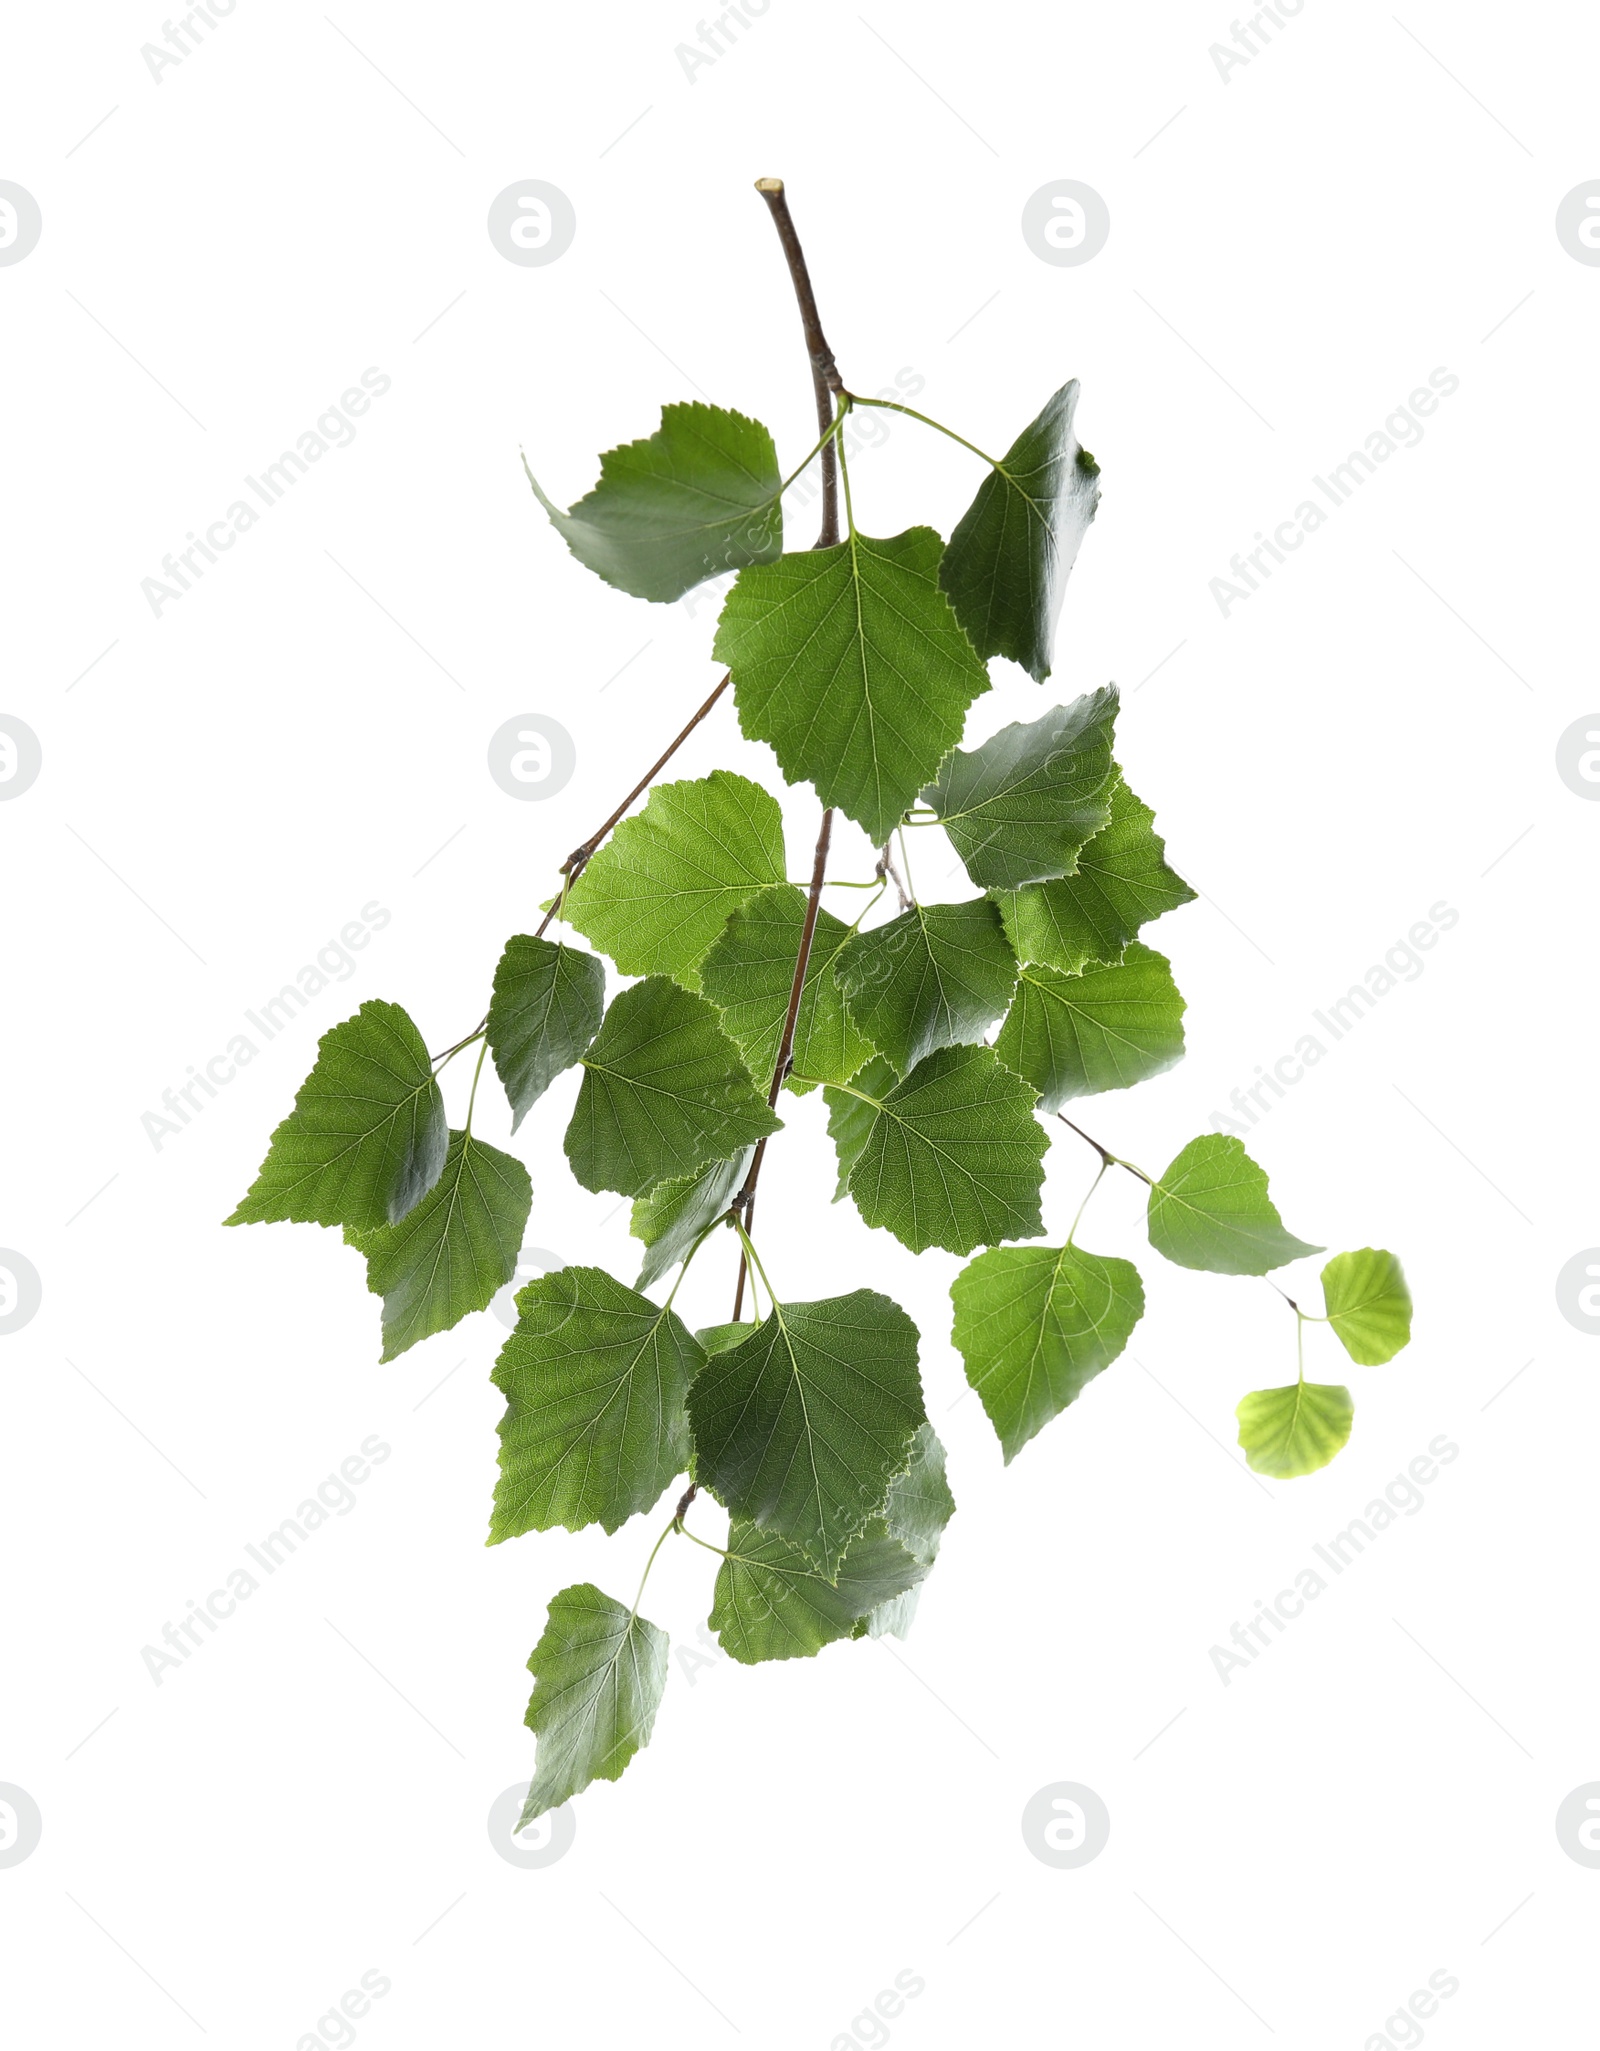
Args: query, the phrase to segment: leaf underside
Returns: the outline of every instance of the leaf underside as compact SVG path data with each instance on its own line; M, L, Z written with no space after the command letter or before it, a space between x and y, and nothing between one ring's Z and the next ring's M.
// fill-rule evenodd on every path
M563 1590L550 1602L546 1626L526 1665L536 1681L524 1720L538 1739L535 1771L518 1829L560 1805L597 1779L617 1780L636 1753L648 1742L666 1680L668 1635L587 1582Z

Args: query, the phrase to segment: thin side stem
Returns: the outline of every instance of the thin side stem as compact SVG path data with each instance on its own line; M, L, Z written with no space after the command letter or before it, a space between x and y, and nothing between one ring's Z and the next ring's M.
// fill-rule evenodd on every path
M678 1527L676 1518L663 1529L647 1560L630 1614L630 1624L637 1615L639 1606L649 1574L663 1543Z
M930 417L898 402L866 397L852 393L848 395L852 403L898 411L927 425L964 447L987 463L995 470L1003 470L1003 465L966 439Z

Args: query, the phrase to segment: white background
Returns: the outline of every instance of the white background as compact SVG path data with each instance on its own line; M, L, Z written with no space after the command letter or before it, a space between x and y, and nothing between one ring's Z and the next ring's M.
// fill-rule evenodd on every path
M1311 3L1224 83L1225 9L776 5L691 83L674 51L697 27L673 9L243 5L157 85L139 51L160 20L109 4L21 11L9 26L0 171L39 199L43 240L1 279L7 662L1 707L40 735L43 774L0 813L9 973L1 1239L40 1270L44 1307L0 1346L6 1605L0 1775L40 1805L40 1848L0 1874L7 2036L18 2044L297 2046L369 1969L392 1983L354 2030L375 2051L453 2043L819 2047L876 2037L862 2010L905 1969L926 1984L887 2027L893 2044L1364 2045L1437 1969L1461 1985L1421 2029L1443 2048L1577 2040L1599 1877L1562 1853L1556 1804L1599 1773L1592 1621L1597 1345L1558 1312L1555 1274L1594 1240L1591 873L1600 814L1557 778L1556 741L1600 696L1592 658L1596 271L1557 243L1557 202L1596 174L1590 11ZM770 1150L758 1222L779 1285L802 1297L878 1285L910 1309L959 1507L911 1639L757 1670L675 1660L653 1740L621 1780L581 1796L572 1851L530 1872L492 1849L489 1804L531 1770L524 1664L554 1590L587 1577L628 1598L658 1521L485 1548L502 1327L483 1315L378 1368L378 1306L337 1235L302 1226L220 1231L329 1025L374 994L405 1003L434 1047L472 1028L503 938L530 928L555 873L710 687L713 604L644 607L583 573L531 504L518 444L564 502L668 400L705 394L767 420L791 463L813 438L810 390L787 278L753 178L785 176L845 379L869 393L911 366L927 410L1000 449L1069 374L1105 482L1045 692L1002 663L970 737L1114 678L1126 691L1119 752L1202 899L1153 931L1189 1000L1187 1063L1083 1121L1154 1170L1440 900L1460 922L1251 1135L1291 1230L1402 1253L1419 1303L1415 1344L1388 1368L1348 1370L1325 1332L1312 1368L1355 1389L1355 1436L1321 1476L1260 1484L1232 1444L1238 1396L1292 1376L1292 1319L1265 1285L1178 1272L1148 1253L1130 1180L1097 1195L1084 1240L1140 1260L1150 1304L1128 1354L1008 1469L948 1343L951 1256L913 1257L841 1206L814 1098ZM393 379L359 429L159 618L139 587L372 365ZM1442 365L1460 389L1265 586L1224 618L1207 587ZM337 1516L158 1687L140 1655L372 1433L393 1449ZM1209 1654L1441 1433L1460 1455L1287 1632L1225 1687ZM143 1118L372 900L393 916L335 985L158 1150ZM979 481L964 453L903 419L853 472L863 526L951 525ZM574 1187L559 1150L570 1076L517 1136L536 1188L529 1242L633 1275L625 1212ZM488 735L522 712L559 720L576 741L577 773L548 803L514 802L486 774ZM1057 1780L1090 1785L1111 1810L1109 1848L1074 1872L1031 1857L1018 1825L1027 1798ZM1040 262L1018 226L1029 194L1069 176L1106 196L1111 240L1082 268ZM488 241L489 201L528 176L571 196L578 235L549 267L514 267ZM644 1611L691 1647L714 1563L669 1545ZM681 753L681 773L773 771L723 707ZM1092 1160L1065 1132L1050 1156L1046 1225L1064 1231ZM695 1322L726 1315L731 1260L715 1248L685 1292ZM789 793L791 874L806 874L818 808ZM917 842L924 896L964 894L931 835ZM505 1113L487 1084L479 1129L503 1144ZM852 828L835 873L866 873Z

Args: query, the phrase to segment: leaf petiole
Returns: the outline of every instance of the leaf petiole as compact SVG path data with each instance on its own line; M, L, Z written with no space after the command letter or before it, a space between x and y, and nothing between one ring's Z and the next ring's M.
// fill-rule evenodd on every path
M637 1616L640 1603L648 1577L657 1555L666 1539L677 1527L676 1517L660 1534L647 1560L630 1613L630 1625Z
M1003 467L1000 462L957 433L923 413L897 402L850 394L850 403L894 410L920 421L966 448L999 472Z

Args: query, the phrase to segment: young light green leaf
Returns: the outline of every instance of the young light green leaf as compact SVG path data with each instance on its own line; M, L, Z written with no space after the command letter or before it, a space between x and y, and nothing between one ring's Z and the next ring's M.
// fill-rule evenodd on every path
M706 1163L725 1158L782 1126L755 1088L713 1005L663 977L652 977L621 992L611 1004L596 1040L583 1058L584 1076L564 1146L575 1177L585 1188L639 1195L667 1177L688 1176Z
M1398 1257L1387 1251L1367 1248L1336 1255L1325 1265L1321 1277L1327 1317L1349 1356L1359 1365L1385 1364L1408 1343L1411 1335L1412 1300Z
M960 1273L950 1289L955 1308L953 1342L963 1357L968 1378L999 1436L1007 1465L1039 1430L1075 1400L1088 1382L1119 1356L1144 1310L1144 1296L1137 1270L1123 1259L1096 1256L1070 1245L1063 1248L999 1248L983 1253Z
M890 1063L881 1056L875 1056L850 1079L852 1089L829 1088L823 1093L828 1107L828 1131L836 1146L839 1172L833 1202L839 1202L847 1193L850 1173L878 1117L878 1104L897 1084L899 1077Z
M814 1656L823 1646L850 1637L863 1617L913 1590L929 1570L876 1520L846 1548L835 1584L818 1573L799 1548L737 1516L731 1522L726 1553L716 1579L710 1623L726 1653L743 1664Z
M691 989L698 989L698 965L730 916L763 888L785 882L785 854L780 810L774 797L744 777L718 770L705 777L658 786L640 815L624 821L587 864L568 893L563 917L629 975L668 974Z
M1118 774L1111 755L1119 696L1114 686L1082 696L1031 724L1008 725L972 753L952 752L935 781L921 795L936 812L973 882L983 888L1012 888L1073 873L1083 845L1109 825L1112 792Z
M527 1111L559 1074L580 1058L598 1032L603 1012L604 970L599 959L582 951L532 936L518 935L508 941L495 971L487 1024L488 1047L514 1113L511 1131L515 1132Z
M1014 1001L994 1045L999 1058L1039 1090L1043 1110L1054 1113L1065 1102L1084 1095L1130 1087L1169 1068L1182 1058L1184 1000L1173 983L1169 961L1140 942L1130 942L1119 965L1089 964L1076 976L1033 964L1021 969Z
M689 1407L699 1478L732 1512L796 1546L815 1570L834 1581L849 1542L883 1511L890 1483L906 1467L913 1439L925 1416L918 1368L916 1327L892 1301L872 1291L861 1290L818 1302L777 1305L749 1339L712 1356L691 1385Z
M1146 1223L1152 1246L1178 1266L1218 1273L1256 1276L1321 1249L1286 1232L1268 1193L1268 1178L1234 1135L1206 1134L1190 1142L1151 1186Z
M316 1063L297 1093L293 1110L276 1128L257 1178L225 1224L295 1220L365 1230L401 1220L439 1179L448 1146L447 1116L425 1043L401 1006L371 999L320 1039Z
M1275 1478L1290 1479L1314 1472L1328 1465L1349 1439L1353 1417L1353 1401L1346 1387L1304 1383L1250 1393L1238 1403L1239 1443L1252 1470Z
M936 1049L979 1040L988 1026L1005 1012L1015 986L1018 967L996 908L986 897L955 904L914 907L885 925L850 938L840 951L837 976L857 1028L903 1074Z
M782 550L781 479L772 438L764 426L735 412L690 401L664 406L657 433L602 454L599 483L566 513L550 501L524 463L534 493L576 558L607 582L631 595L660 602L672 601L701 581L738 567L775 558Z
M598 1779L616 1781L636 1752L648 1743L667 1676L668 1634L586 1582L565 1588L550 1601L546 1626L526 1665L536 1681L524 1720L537 1736L536 1770L517 1828L523 1828Z
M523 1163L463 1132L451 1131L444 1170L428 1194L396 1224L359 1232L347 1226L344 1238L366 1257L368 1289L382 1297L383 1361L387 1362L417 1342L457 1324L465 1315L484 1309L514 1273L533 1194Z
M674 1312L627 1288L598 1268L569 1266L538 1277L517 1293L518 1324L502 1348L491 1378L509 1404L499 1426L500 1452L489 1543L562 1524L572 1531L598 1521L608 1533L655 1503L672 1479L687 1469L691 1452L685 1400L690 1380L706 1356Z
M885 1227L916 1253L936 1245L961 1255L1005 1239L1036 1237L1043 1229L1039 1202L1048 1137L1034 1115L1035 1091L986 1048L955 1047L933 1053L876 1103L872 1120L849 1175L849 1189L866 1224Z
M995 894L1018 959L1075 974L1089 962L1115 962L1144 924L1193 899L1196 893L1164 863L1164 841L1153 831L1154 814L1119 780L1110 793L1111 823L1081 849L1075 873L1058 880Z
M701 965L702 992L722 1011L724 1027L740 1047L753 1078L770 1078L775 1066L791 993L808 899L800 889L786 885L761 891L732 915ZM872 1055L872 1047L851 1019L833 969L850 931L841 920L819 908L797 1020L792 1053L795 1074L786 1085L800 1094L821 1082L844 1082Z
M960 737L966 709L989 683L936 578L943 545L933 529L916 527L888 540L853 533L837 546L797 553L744 570L729 594L719 622L713 653L731 669L742 729L748 738L769 742L788 781L810 780L825 805L840 807L880 845Z
M630 1231L648 1247L635 1287L645 1290L687 1256L705 1228L728 1207L745 1180L752 1154L747 1147L722 1160L715 1160L690 1174L656 1183L632 1205Z
M940 579L980 656L1003 655L1019 663L1040 683L1050 675L1053 638L1068 575L1099 501L1098 464L1078 443L1071 424L1080 387L1075 379L1060 388L992 470L951 536Z

